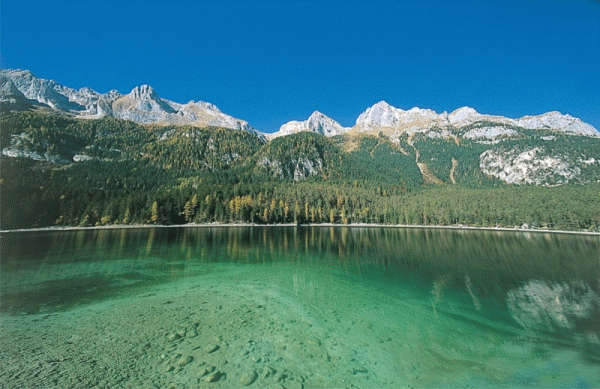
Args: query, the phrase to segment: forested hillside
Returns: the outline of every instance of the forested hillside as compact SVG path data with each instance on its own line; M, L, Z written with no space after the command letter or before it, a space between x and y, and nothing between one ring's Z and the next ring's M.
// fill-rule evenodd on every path
M212 127L143 125L115 118L77 119L53 114L23 111L2 114L0 144L2 150L0 188L0 228L5 229L52 226L87 226L117 224L172 224L220 222L286 223L370 223L515 227L524 225L539 228L600 231L600 166L590 155L600 158L600 138L537 132L491 144L463 137L444 138L421 135L392 137L383 134L351 133L331 137L305 132L280 137L268 142L252 132ZM542 163L538 174L546 181L511 185L489 169L496 169L496 157L531 150ZM550 163L558 158L569 163L568 170L554 174ZM490 161L489 166L482 163L487 152Z

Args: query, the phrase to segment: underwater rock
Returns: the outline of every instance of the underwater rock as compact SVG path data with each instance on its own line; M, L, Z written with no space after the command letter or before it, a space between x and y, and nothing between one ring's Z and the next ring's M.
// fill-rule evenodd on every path
M188 356L184 357L182 356L176 361L176 365L177 365L182 367L192 362L193 361L193 357L192 356Z
M199 378L203 377L215 371L216 367L214 366L207 365L202 369L200 371L197 375L198 379Z
M204 349L206 353L212 353L216 351L220 348L220 346L216 344L209 344L209 345L204 348L206 349Z
M202 379L203 381L208 383L212 382L216 382L222 379L224 379L225 375L225 374L219 371L214 371L216 372L211 373Z
M271 367L267 367L262 373L262 378L267 378L276 374L277 371L273 368Z
M174 341L180 338L181 336L177 333L171 333L167 335L167 340L172 341Z
M242 386L249 386L258 378L258 374L254 371L249 371L251 372L247 372L242 375L239 382L241 387Z

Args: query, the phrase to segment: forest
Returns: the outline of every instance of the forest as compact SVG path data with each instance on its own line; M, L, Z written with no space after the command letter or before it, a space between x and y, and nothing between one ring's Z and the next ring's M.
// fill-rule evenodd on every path
M459 144L438 139L406 139L394 142L382 134L343 135L329 138L313 133L297 133L267 142L254 134L238 130L210 127L144 125L113 118L86 120L39 112L9 112L1 115L0 149L4 150L0 163L0 228L4 230L56 226L87 226L152 224L171 225L212 222L273 224L280 223L332 223L336 224L369 223L416 225L443 225L600 231L600 175L591 168L583 171L581 181L562 185L510 185L484 174L479 167L479 156L485 148L480 143L464 141ZM553 143L552 149L600 151L600 141L590 138L564 136ZM417 148L435 181L426 180L416 162ZM538 135L506 142L505 147L517 147L537 142Z

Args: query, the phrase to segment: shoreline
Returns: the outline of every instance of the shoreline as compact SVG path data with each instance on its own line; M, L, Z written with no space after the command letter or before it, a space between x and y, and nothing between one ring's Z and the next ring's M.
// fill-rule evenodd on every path
M29 232L62 231L95 230L106 229L131 229L154 228L199 228L216 227L220 228L241 227L263 227L267 228L272 227L344 227L355 228L359 227L366 228L398 228L431 229L468 230L494 231L505 232L540 233L565 234L571 234L600 236L600 232L537 229L521 228L495 227L479 227L456 225L445 226L441 225L411 225L389 224L365 223L339 224L332 223L304 224L287 223L275 224L237 223L228 223L216 222L212 223L198 224L194 223L175 225L158 225L146 224L124 225L112 225L81 227L75 226L70 227L64 226L60 226L6 230L0 230L0 235L12 233Z

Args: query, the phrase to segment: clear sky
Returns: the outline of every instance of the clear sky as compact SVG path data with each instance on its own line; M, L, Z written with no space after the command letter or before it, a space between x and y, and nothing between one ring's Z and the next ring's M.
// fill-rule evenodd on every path
M271 132L289 120L304 120L316 109L347 126L352 126L361 112L382 99L403 110L418 107L450 112L462 106L470 106L483 113L516 117L556 110L576 116L600 129L600 0L534 1L486 0L290 1L211 1L207 0L143 1L47 1L1 0L1 67L28 69L37 75L77 89L86 86L103 93L115 88L125 94L139 84L151 84L161 97L182 103L192 100L211 101L227 114L246 120L260 131Z

